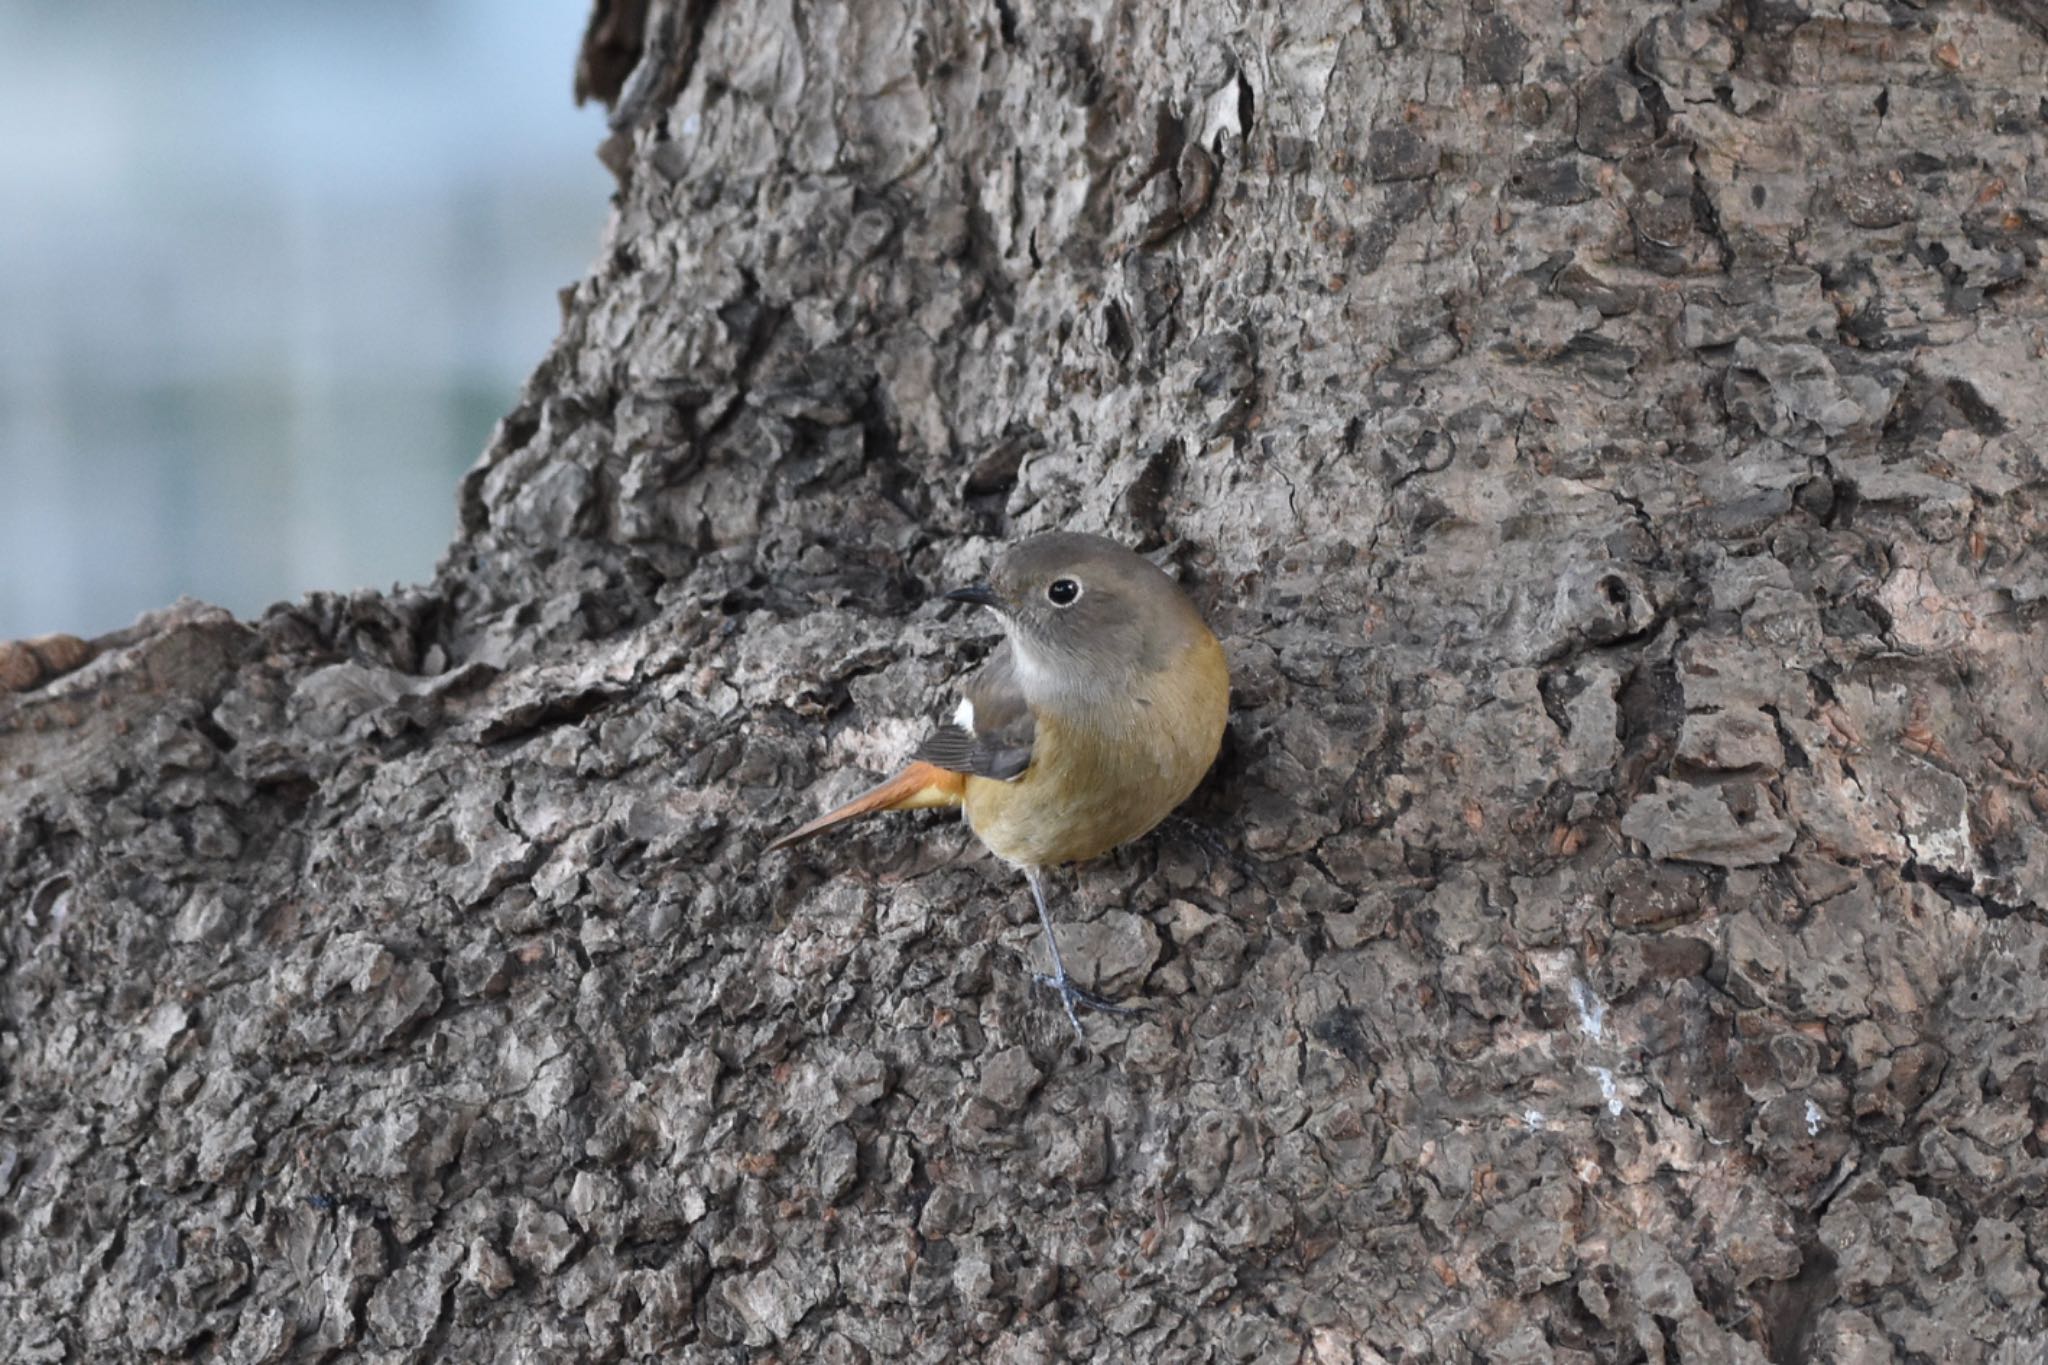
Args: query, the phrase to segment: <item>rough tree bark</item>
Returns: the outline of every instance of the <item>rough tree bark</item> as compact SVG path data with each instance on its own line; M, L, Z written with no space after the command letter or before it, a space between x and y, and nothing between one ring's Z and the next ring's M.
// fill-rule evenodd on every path
M614 107L620 192L600 265L565 297L564 334L460 491L461 533L432 585L387 595L317 596L246 623L188 603L109 641L76 672L22 653L0 719L5 998L0 1024L0 1353L11 1359L578 1358L1389 1360L2020 1361L2047 1351L2048 651L2043 629L2048 66L2040 5L1758 0L1678 9L1614 3L855 0L844 6L600 0L578 79ZM1173 563L1228 642L1239 689L1227 755L1181 824L1064 879L1065 948L1084 979L1154 1002L1144 1019L1093 1018L1086 1052L1027 976L1037 929L1019 884L946 817L896 817L757 866L763 838L901 758L987 630L933 601L1015 534L1102 528Z

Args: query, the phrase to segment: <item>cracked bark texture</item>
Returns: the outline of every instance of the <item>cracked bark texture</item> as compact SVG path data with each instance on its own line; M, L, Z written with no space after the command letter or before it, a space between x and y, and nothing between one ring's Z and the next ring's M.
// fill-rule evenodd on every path
M2037 3L1133 3L859 0L840 6L600 0L578 86L613 105L619 193L600 264L565 297L563 334L460 491L461 531L433 584L387 595L316 596L245 623L188 602L84 650L23 649L1 709L0 1354L9 1359L459 1359L1836 1361L2040 1359L2048 1246L2048 745L2045 18ZM1181 823L1061 880L1066 952L1082 979L1153 1002L1143 1019L1092 1018L1087 1052L1027 979L1037 931L1022 885L945 816L886 819L757 865L764 839L902 759L987 630L934 601L1014 536L1054 527L1103 530L1164 556L1226 638L1238 687L1226 756Z

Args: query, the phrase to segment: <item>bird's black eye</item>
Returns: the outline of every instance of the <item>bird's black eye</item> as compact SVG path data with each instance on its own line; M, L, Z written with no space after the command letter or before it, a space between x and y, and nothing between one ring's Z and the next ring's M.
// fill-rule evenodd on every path
M1055 607L1067 607L1080 598L1082 590L1081 585L1075 580L1068 578L1059 578L1051 582L1046 589L1047 598Z

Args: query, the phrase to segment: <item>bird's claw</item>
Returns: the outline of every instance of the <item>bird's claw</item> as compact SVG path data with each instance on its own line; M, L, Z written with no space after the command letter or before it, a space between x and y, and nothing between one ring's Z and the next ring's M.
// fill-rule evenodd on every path
M1119 1004L1084 990L1073 984L1071 979L1063 971L1056 973L1034 973L1034 984L1048 987L1058 992L1068 1018L1075 1032L1077 1039L1085 1043L1085 1035L1076 1010L1076 1004L1100 1012L1125 1016L1143 1014L1143 1007Z

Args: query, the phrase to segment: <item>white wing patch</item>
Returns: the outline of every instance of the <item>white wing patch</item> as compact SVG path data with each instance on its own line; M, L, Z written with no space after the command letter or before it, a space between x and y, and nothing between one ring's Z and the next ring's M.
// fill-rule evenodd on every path
M952 723L972 734L974 730L975 718L975 710L971 700L963 696L952 717Z

